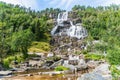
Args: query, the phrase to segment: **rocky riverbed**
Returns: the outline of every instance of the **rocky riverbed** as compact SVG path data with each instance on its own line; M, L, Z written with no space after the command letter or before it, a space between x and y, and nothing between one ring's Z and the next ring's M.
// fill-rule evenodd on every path
M73 74L67 74L65 75L56 75L52 76L46 75L41 75L43 76L39 75L27 76L18 76L6 78L2 79L5 80L77 80L77 76L76 76Z

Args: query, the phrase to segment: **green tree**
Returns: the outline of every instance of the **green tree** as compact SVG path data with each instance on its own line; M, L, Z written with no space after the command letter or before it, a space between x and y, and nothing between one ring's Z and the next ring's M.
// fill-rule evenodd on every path
M22 52L25 58L28 56L27 51L28 53L28 49L33 39L33 33L28 29L29 30L20 31L13 34L12 38L11 47L14 51L18 51Z

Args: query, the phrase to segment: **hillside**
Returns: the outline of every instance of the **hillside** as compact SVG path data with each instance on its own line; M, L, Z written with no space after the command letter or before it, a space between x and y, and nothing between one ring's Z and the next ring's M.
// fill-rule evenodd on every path
M17 56L15 55L23 54L24 60L27 56L28 58L28 52L49 52L51 49L51 47L49 43L51 39L51 35L50 32L52 28L54 25L54 19L56 19L59 12L65 11L64 10L49 8L51 9L47 8L46 10L40 11L36 11L29 9L31 8L26 8L22 6L16 5L8 4L1 2L0 3L0 35L1 33L0 40L0 50L1 56L0 54L1 60L12 55ZM120 64L119 60L120 58L120 12L120 6L112 4L111 6L106 6L104 7L100 6L95 8L93 7L87 6L82 6L78 5L74 6L71 12L71 17L75 18L73 19L79 18L78 21L78 22L82 22L82 26L86 28L88 32L88 36L85 40L84 42L89 43L87 50L82 52L89 53L97 53L102 54L107 53L107 60L112 64ZM96 41L98 42L95 44L92 43Z
M22 6L17 5L7 4L3 2L0 2L0 35L1 33L0 40L0 53L2 53L1 58L6 57L10 55L18 53L22 53L27 55L28 49L35 52L42 51L42 52L46 52L50 50L49 44L50 36L50 31L53 26L53 22L50 23L49 20L50 22L51 17L48 16L52 13L51 12L57 14L62 11L59 9L48 9L41 11L36 11L29 9L31 8L26 8ZM49 11L49 14L46 13L48 13ZM35 49L37 50L32 50ZM55 15L54 16L55 18Z

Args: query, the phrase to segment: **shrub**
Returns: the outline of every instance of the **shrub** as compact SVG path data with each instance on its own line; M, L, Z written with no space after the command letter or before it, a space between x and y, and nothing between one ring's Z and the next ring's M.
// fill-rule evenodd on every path
M29 54L28 56L29 58L33 57L37 57L38 55L34 53L33 54Z
M47 61L57 61L61 59L61 58L57 56L52 56L54 57L49 57L48 56Z
M46 52L50 51L50 47L49 43L45 42L33 42L28 50L30 52Z
M120 70L117 69L115 65L112 65L110 68L113 78L113 80L118 80L118 78L120 75Z
M3 60L3 65L5 68L9 68L9 59L7 58Z
M119 65L120 63L120 51L118 50L116 50L112 49L114 50L109 50L107 56L107 58L110 64L115 65Z
M3 59L3 65L5 68L9 68L11 63L13 63L11 62L15 60L19 63L23 61L24 61L24 57L21 55L16 55L14 56L8 56L7 58Z
M101 60L104 56L103 55L93 54L85 54L85 59L96 60Z
M68 70L70 69L63 66L57 66L55 69L55 71L63 71Z

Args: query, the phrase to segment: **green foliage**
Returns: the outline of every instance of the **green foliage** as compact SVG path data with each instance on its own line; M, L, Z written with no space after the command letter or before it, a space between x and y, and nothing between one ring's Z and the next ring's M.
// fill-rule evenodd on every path
M11 61L7 58L5 59L3 59L3 63L4 67L9 68L9 61Z
M29 53L28 58L37 57L39 55L37 55L33 53L34 54L30 54Z
M55 69L55 71L65 71L70 69L63 66L57 66Z
M96 60L100 60L104 58L104 56L103 55L95 54L85 54L85 59Z
M11 48L16 51L21 51L24 55L26 59L27 56L28 48L30 45L32 41L33 37L33 33L29 30L23 30L25 31L20 31L15 33L12 37ZM32 37L31 38L31 36L32 36Z
M120 69L119 71L116 67L118 66L112 65L110 68L112 74L113 80L118 80L118 79L120 75Z
M1 58L6 57L9 53L9 55L12 53L22 52L23 53L25 57L27 57L28 47L30 52L48 52L50 49L49 41L50 39L50 32L53 26L53 19L56 18L58 13L64 11L59 9L48 8L44 10L36 12L36 11L29 9L31 8L26 8L22 6L16 5L8 4L1 2L0 3L0 35L1 33L0 40L0 48ZM120 64L118 60L120 60L119 55L120 54L119 50L115 50L118 49L120 49L120 33L119 35L120 29L120 6L112 4L112 5L104 7L100 6L96 7L96 8L88 6L83 6L77 5L73 7L73 11L75 11L76 15L71 15L75 18L80 18L82 22L83 28L84 26L87 30L89 35L88 34L89 41L98 40L105 42L101 44L92 45L88 45L88 49L87 52L90 51L95 51L92 49L96 49L94 50L102 52L105 50L108 51L108 56L107 54L108 61L112 64ZM86 54L86 50L85 53L87 56L87 58L98 60L101 58L97 56L92 54L93 56ZM76 52L76 54L80 54L80 52ZM6 59L6 63L7 65L7 61ZM32 46L31 44L32 42Z
M118 49L119 50L116 49L112 49L114 50L109 50L107 56L107 58L110 64L116 65L120 65L120 60L119 62L120 58L120 50Z
M74 10L77 14L74 16L80 17L82 21L82 25L87 29L89 35L88 38L89 43L91 38L92 39L91 43L94 40L98 40L101 42L98 44L94 44L88 45L88 49L87 51L93 52L97 51L95 52L103 53L105 51L108 53L107 58L111 65L112 64L120 64L119 60L120 60L119 56L120 54L119 50L120 48L120 39L119 35L120 37L119 31L120 33L120 5L116 5L112 4L112 5L104 7L103 6L99 6L95 8L88 6L83 6L77 5L73 7L73 12ZM86 57L88 58L99 59L99 57L95 56L93 57L89 55L89 56Z
M86 50L80 50L82 51L77 51L74 53L78 55L83 54L87 54L89 52Z
M23 55L17 55L13 56L9 56L3 59L3 65L5 68L9 68L11 65L13 61L17 61L19 63L24 61Z
M29 9L31 8L26 8L22 6L17 5L7 4L3 2L0 2L0 34L3 36L0 36L0 43L0 53L2 53L1 58L5 57L8 54L16 53L18 52L22 52L24 54L25 58L29 55L25 54L28 52L28 48L30 47L31 42L36 41L43 41L47 43L45 44L49 44L50 36L49 31L51 31L53 24L46 22L50 19L52 19L57 16L56 13L58 14L58 13L62 11L63 10L58 9L54 9L52 8L41 11L36 12L36 11ZM44 51L44 52L49 50L48 46L43 45L42 47L38 47L43 49L40 50ZM55 16L49 17L50 14ZM3 46L2 48L1 46L2 44ZM7 47L8 49L5 48Z
M50 46L49 43L45 42L32 42L32 43L29 49L29 52L48 52L50 50Z
M61 58L57 56L52 56L54 57L49 57L48 56L47 61L57 61L61 59Z

